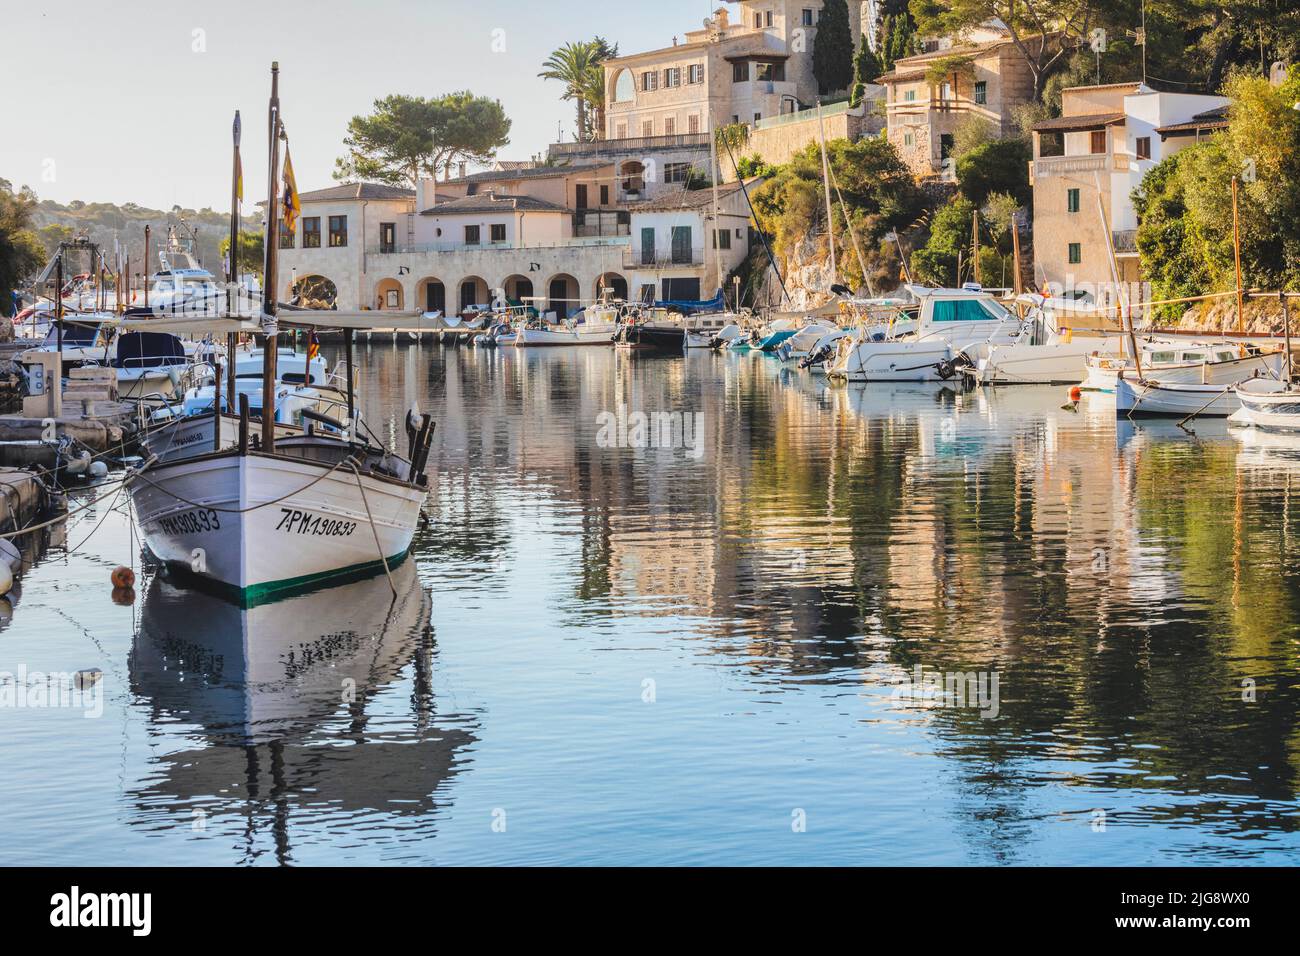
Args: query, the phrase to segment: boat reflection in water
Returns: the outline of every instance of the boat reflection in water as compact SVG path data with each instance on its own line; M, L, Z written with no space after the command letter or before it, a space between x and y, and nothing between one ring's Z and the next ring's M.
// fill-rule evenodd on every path
M140 812L134 823L154 829L221 829L239 833L247 863L269 851L260 835L269 830L276 863L292 863L295 844L328 839L321 829L329 823L379 811L391 820L408 816L412 827L431 827L441 785L457 771L458 753L475 739L466 729L436 727L431 681L434 654L429 593L418 585L414 561L394 570L395 598L384 575L247 609L202 593L178 588L160 574L150 581L129 664L132 693L148 705L154 733L202 743L162 757L134 797ZM196 734L176 737L177 724L196 726Z

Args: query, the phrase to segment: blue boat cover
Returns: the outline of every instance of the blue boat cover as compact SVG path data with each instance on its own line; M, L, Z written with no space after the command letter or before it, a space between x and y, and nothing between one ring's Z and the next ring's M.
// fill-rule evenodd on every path
M653 306L664 308L687 315L710 312L720 312L726 308L721 287L711 300L664 300L655 302Z

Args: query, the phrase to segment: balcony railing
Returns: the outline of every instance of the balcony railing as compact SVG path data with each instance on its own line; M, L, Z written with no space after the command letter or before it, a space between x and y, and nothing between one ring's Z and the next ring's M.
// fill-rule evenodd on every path
M1033 178L1046 178L1056 175L1095 171L1115 171L1122 172L1129 169L1129 155L1121 153L1114 154L1090 154L1040 157L1033 161L1032 174Z
M490 252L503 251L558 249L580 249L586 247L627 247L630 243L630 237L626 235L613 236L577 237L556 242L540 243L509 241L494 242L486 241L476 244L468 244L461 240L446 240L437 242L400 245L391 249L377 245L368 247L366 251L368 255L393 255L450 252L477 251Z
M550 144L548 151L551 157L587 156L605 153L642 152L683 148L709 148L708 133L684 133L680 134L620 138L581 142Z
M661 270L665 269L699 267L704 265L704 255L702 250L692 250L688 253L657 253L646 250L636 250L629 247L623 251L623 268L628 269L646 269Z
M1136 244L1136 229L1130 230L1112 230L1112 242L1115 253L1119 255L1128 254L1137 254L1138 250Z

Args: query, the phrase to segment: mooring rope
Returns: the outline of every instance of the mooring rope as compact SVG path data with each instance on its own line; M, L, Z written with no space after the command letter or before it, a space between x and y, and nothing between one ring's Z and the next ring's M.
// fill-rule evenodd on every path
M393 581L392 576L376 526L368 504L368 500L361 479L361 475L354 463L349 465L354 474L359 489L379 555L382 564L392 593L396 597L398 593Z

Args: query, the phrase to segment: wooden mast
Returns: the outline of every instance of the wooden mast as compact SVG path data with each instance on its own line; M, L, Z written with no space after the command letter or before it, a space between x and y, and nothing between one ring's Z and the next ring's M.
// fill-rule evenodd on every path
M274 453L275 388L277 380L278 338L277 318L277 277L276 273L279 221L279 165L278 146L280 125L278 89L278 61L272 63L272 86L268 112L269 151L267 225L265 239L262 319L264 331L261 431L261 447L264 452Z
M232 130L233 141L230 230L230 246L228 272L228 315L233 318L237 313L238 285L239 268L238 263L240 226L240 186L241 174L239 153L242 127L240 113L236 110ZM227 403L233 403L236 383L235 358L237 347L237 334L227 333L226 352ZM220 402L216 410L220 415Z
M1243 307L1243 291L1241 263L1238 206L1238 180L1236 176L1231 179L1232 197L1234 258L1235 262L1237 330L1240 335L1244 330Z

